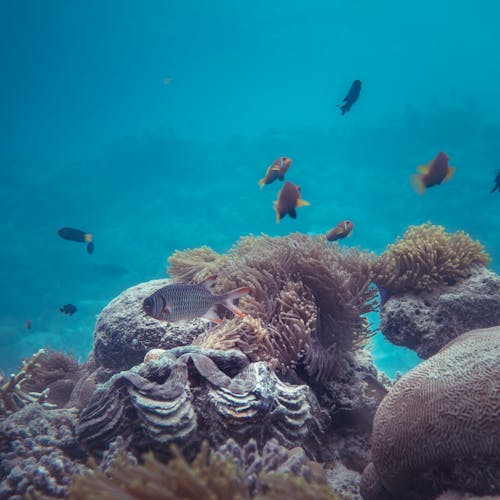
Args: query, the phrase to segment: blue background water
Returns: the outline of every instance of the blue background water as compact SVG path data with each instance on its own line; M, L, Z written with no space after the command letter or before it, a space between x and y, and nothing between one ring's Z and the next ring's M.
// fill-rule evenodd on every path
M431 221L453 231L462 229L483 242L493 259L491 267L499 273L500 194L489 195L496 169L500 167L499 66L491 55L500 45L498 1L423 0L418 2L356 0L194 1L48 1L5 0L0 3L0 199L2 243L0 247L0 368L10 370L42 345L67 350L84 359L91 347L94 319L107 302L128 286L165 275L166 258L176 249L206 245L223 252L243 234L264 232L278 236L291 232L322 233L346 217L355 221L353 237L343 243L380 252L410 225ZM268 165L281 154L294 159L288 178L302 187L303 196L312 206L300 209L297 220L286 218L276 226L272 206L279 183L259 190L256 184ZM416 165L430 161L439 150L446 151L457 170L453 180L418 197L408 184ZM413 353L388 345L378 338L373 349L379 366L389 373L406 370L417 361ZM88 256L82 245L61 240L54 232L65 225L93 232L97 250ZM364 81L360 99L344 118L336 107L355 78ZM73 317L60 314L58 308L69 301L79 308ZM23 327L27 319L33 321L30 332Z

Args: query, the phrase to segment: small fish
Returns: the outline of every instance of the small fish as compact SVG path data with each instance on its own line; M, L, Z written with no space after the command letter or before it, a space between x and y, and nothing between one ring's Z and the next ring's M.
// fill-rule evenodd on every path
M495 184L493 188L490 192L490 194L496 191L497 189L500 193L500 170L499 170L496 175L495 179L494 180Z
M448 162L449 158L444 152L439 152L435 158L430 162L428 164L417 167L419 174L413 174L410 179L413 187L418 194L423 194L426 188L429 188L440 184L444 181L448 181L453 175L455 171L455 167L449 166Z
M164 85L167 85L171 83L173 79L174 78L169 77L165 77L163 80Z
M201 317L220 324L221 319L217 312L216 305L222 305L240 318L244 315L233 302L249 292L251 288L245 287L239 288L219 295L211 292L217 276L211 276L201 283L193 285L182 283L175 283L161 288L148 297L143 302L143 309L146 314L156 319L171 322L182 320L188 320Z
M77 229L65 227L58 230L57 233L60 237L66 240L78 242L86 243L86 250L89 254L93 253L94 248L93 235Z
M355 80L352 84L348 93L344 99L342 104L337 104L337 107L341 108L342 115L343 115L350 110L352 106L357 100L359 96L361 88L361 80Z
M329 241L335 241L350 236L354 225L352 221L348 220L343 220L338 223L335 227L329 230L326 235L326 239Z
M291 158L285 156L281 156L272 163L268 168L264 177L258 181L258 184L261 188L265 185L271 184L273 182L277 179L283 181L285 175L290 167L292 162Z
M300 187L288 181L287 180L278 194L277 200L273 202L274 209L276 213L276 222L279 223L282 218L287 214L294 219L297 217L296 208L310 205L310 203L302 199L301 197Z
M66 304L59 309L60 311L61 312L68 315L73 315L77 310L76 306L75 306L72 304Z
M31 320L27 320L25 324L25 328L28 330L30 330L32 325L32 324Z

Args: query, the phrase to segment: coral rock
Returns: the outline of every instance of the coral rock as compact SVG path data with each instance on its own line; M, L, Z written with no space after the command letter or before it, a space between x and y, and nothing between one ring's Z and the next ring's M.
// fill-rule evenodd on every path
M171 283L168 279L150 281L137 285L126 290L108 304L99 315L94 332L94 354L97 365L112 369L116 371L126 370L142 362L147 352L155 348L169 349L178 346L190 344L194 338L205 330L206 323L202 320L180 321L172 324L152 318L145 314L142 308L142 304L144 299L158 289Z
M67 498L74 473L83 471L84 467L76 462L75 458L83 458L83 454L78 448L75 435L76 414L69 410L48 410L33 402L4 419L0 424L0 442L2 443L0 451L0 499L20 499L31 493L36 493L38 498Z
M377 500L385 498L433 498L448 488L478 494L500 494L500 363L500 327L467 332L451 342L438 353L409 372L396 383L378 408L373 424L372 447L372 463L364 471L361 486L363 499Z
M381 331L392 343L414 349L424 360L437 352L452 339L472 329L492 327L500 324L500 276L484 268L478 268L472 276L452 286L414 295L410 293L392 296L383 306L381 312Z

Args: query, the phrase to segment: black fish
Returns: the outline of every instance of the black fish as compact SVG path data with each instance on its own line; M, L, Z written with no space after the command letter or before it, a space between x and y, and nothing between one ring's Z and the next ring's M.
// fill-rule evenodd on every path
M350 110L352 106L357 100L359 96L361 88L361 80L355 80L352 84L350 89L343 101L343 104L336 105L341 108L342 115L343 115Z
M500 193L500 169L497 173L497 174L494 181L495 183L494 187L493 188L490 192L490 194L496 191L497 189Z
M77 310L76 306L75 306L72 304L66 304L58 310L61 312L68 315L73 315Z
M88 254L92 254L94 250L93 235L85 232L81 230L72 228L65 227L58 230L57 233L63 239L77 242L86 243L86 250Z

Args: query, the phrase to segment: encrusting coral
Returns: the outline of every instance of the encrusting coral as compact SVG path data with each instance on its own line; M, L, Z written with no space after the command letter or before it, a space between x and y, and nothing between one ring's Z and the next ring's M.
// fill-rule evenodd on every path
M0 373L0 416L4 416L19 410L30 403L36 402L48 407L55 406L46 402L49 390L45 388L39 392L25 392L21 386L32 376L32 372L36 369L40 356L45 352L42 348L28 360L23 360L23 365L20 371L7 377Z
M402 237L388 247L384 253L377 259L373 266L374 281L380 289L391 294L409 291L418 292L435 288L444 285L451 285L464 278L470 276L474 266L486 266L490 260L481 243L473 240L470 236L462 231L451 233L446 232L443 226L427 223L417 226L410 226Z
M239 307L247 315L243 321L225 321L211 332L197 339L200 345L223 349L234 347L241 349L252 360L266 360L283 372L303 359L309 373L319 379L327 379L335 365L335 353L338 349L351 350L365 345L371 333L365 314L374 310L376 292L371 285L371 273L372 255L355 249L340 250L338 244L330 245L326 240L296 233L284 237L254 236L244 237L220 260L213 257L207 265L206 273L201 259L194 251L176 252L169 260L169 274L178 281L191 277L217 274L216 291L222 291L242 286L250 286L251 292L240 299Z
M166 464L159 462L151 453L144 455L142 465L131 464L125 457L118 458L104 474L95 467L91 473L76 476L70 496L70 500L81 500L90 498L98 500L109 500L117 498L127 498L131 500L144 500L154 498L158 500L174 500L181 498L188 500L198 500L202 499L221 500L229 499L244 500L254 498L271 500L276 499L301 499L338 500L338 496L334 494L318 474L310 482L300 476L273 472L259 474L258 481L263 492L255 496L244 469L236 464L234 460L215 452L209 452L208 444L204 442L199 453L190 465L175 446L171 447L173 458Z

